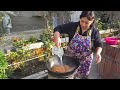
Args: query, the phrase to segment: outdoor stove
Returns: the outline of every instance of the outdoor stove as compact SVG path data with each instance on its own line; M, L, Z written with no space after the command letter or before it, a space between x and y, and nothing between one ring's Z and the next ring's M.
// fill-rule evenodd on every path
M67 56L64 55L64 51L62 47L60 48L59 48L55 46L52 48L52 52L53 56L50 58L49 59L47 63L46 63L48 70L48 79L74 79L74 76L76 71L79 66L79 64L80 64L78 59L76 58L71 57ZM54 66L56 66L58 67L54 70L53 71ZM64 71L60 71L63 70L64 67ZM62 65L63 68L61 68Z
M71 74L64 76L62 76L58 75L58 76L54 74L52 74L52 73L48 71L48 79L74 79L74 76L76 72L71 73Z

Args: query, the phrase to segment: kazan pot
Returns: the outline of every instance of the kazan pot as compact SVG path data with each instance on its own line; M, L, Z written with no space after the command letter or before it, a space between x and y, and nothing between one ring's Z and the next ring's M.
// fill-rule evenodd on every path
M69 71L64 73L54 72L51 70L52 67L56 65L61 65L61 61L60 58L56 55L55 55L51 57L46 64L46 65L48 69L48 77L50 75L51 76L60 78L64 78L69 76L74 75L74 74L79 66L80 64L78 59L76 58L71 57L67 56L63 56L62 59L63 65L66 65L70 66L70 70Z

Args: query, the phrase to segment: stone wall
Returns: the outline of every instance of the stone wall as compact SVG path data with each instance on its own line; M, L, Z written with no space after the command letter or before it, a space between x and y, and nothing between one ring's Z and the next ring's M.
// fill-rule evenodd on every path
M15 11L13 12L17 15L15 16L13 16L12 19L13 30L10 31L14 32L25 31L31 30L34 30L44 28L48 25L47 24L44 18L43 19L43 14L45 14L41 11ZM58 12L57 10L58 21L58 25L60 25L64 23L68 23L70 21L69 18L69 13L66 13L66 11L60 11Z
M16 16L31 17L34 16L43 16L43 12L41 11L13 11Z
M37 16L32 17L18 16L14 16L16 17L12 17L12 25L13 27L11 31L14 32L25 31L30 30L34 30L41 29L46 27L46 22L43 17Z
M116 20L120 20L120 11L107 11L105 12L109 15L107 16L111 16L110 17L111 22L113 18L114 22Z
M116 45L106 45L104 42L102 54L102 59L101 63L98 64L98 70L101 77L105 79L120 79L120 48Z
M80 20L80 16L82 12L83 11L71 11L71 21L74 22L78 22Z

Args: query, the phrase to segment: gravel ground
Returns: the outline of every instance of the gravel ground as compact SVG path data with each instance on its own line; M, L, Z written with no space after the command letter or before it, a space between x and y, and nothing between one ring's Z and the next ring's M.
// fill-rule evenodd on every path
M99 74L97 70L97 65L95 59L95 54L93 57L93 60L90 72L89 77L89 79L102 79L99 75Z

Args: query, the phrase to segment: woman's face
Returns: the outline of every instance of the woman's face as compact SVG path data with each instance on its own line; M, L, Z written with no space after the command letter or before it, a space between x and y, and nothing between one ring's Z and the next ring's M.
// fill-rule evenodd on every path
M88 17L82 17L80 20L80 25L82 29L82 30L86 30L89 29L90 25L93 23L94 19L91 21L86 18Z

